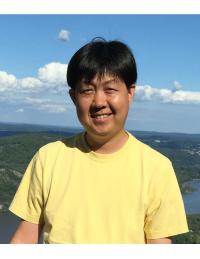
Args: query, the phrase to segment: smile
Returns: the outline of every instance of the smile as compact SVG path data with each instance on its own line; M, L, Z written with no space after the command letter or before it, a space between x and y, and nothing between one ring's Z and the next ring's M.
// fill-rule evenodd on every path
M92 118L99 119L103 119L108 117L112 114L98 114L94 115L95 114L91 115Z

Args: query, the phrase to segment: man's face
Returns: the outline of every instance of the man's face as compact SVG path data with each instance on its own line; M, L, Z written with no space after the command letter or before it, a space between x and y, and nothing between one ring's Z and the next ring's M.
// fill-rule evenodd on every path
M75 90L70 90L70 95L74 103L75 103L78 117L81 123L84 127L89 135L93 137L98 136L114 136L123 131L125 122L128 112L131 101L134 94L134 87L131 87L128 91L124 82L114 76L107 74L106 73L103 77L96 76L91 82L87 83L83 81L77 86Z

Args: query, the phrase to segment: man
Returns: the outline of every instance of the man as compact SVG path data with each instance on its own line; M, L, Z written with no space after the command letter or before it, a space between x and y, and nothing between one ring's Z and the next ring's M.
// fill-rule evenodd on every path
M66 139L45 145L35 154L26 171L19 188L9 209L23 219L10 243L37 243L42 229L44 243L94 243L98 244L107 243L171 243L170 236L187 232L188 228L182 199L174 171L169 159L138 140L124 129L125 122L131 102L135 93L135 85L137 77L136 63L133 55L129 48L123 43L118 41L112 41L108 42L102 39L96 39L84 46L75 53L68 65L67 78L70 89L69 93L76 107L78 117L86 132Z

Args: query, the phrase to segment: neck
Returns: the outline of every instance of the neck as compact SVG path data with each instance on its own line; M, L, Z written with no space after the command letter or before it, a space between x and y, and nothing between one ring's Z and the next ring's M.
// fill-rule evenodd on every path
M123 129L122 131L117 134L118 135L110 136L93 136L93 135L86 132L85 139L85 140L90 148L92 150L98 153L107 154L113 153L120 149L125 143L128 139L128 135Z

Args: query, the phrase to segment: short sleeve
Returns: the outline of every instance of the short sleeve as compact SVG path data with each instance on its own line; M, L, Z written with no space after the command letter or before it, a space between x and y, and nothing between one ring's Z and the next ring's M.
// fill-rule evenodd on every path
M39 156L39 152L37 152L30 162L25 172L17 191L11 204L9 208L10 211L15 214L19 217L29 222L37 224L42 224L43 222L43 202L42 179L42 171L43 173L42 167Z
M167 237L188 232L188 228L184 206L182 197L177 180L173 167L170 161L169 161L162 171L157 173L151 188L149 203L146 216L145 223L145 233L147 239L155 239L160 238Z

